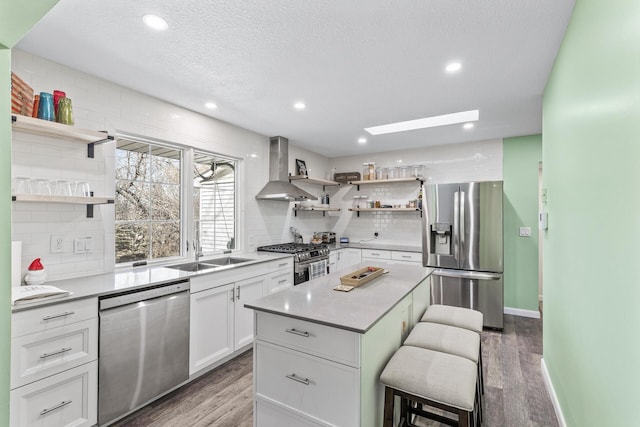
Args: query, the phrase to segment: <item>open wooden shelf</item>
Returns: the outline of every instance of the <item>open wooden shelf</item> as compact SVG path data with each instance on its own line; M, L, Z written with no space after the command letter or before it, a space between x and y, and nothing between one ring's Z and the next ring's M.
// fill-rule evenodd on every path
M418 208L350 208L349 211L356 212L359 218L360 212L393 212L421 212L422 210Z
M103 204L114 204L114 198L102 197L87 197L65 196L32 195L30 194L16 194L12 196L12 201L21 202L53 203L68 204L79 204L87 206L87 218L93 218L93 206Z
M26 116L18 115L12 115L11 117L14 130L18 130L23 132L67 140L84 144L88 146L88 157L93 157L94 145L110 141L115 138L109 135L105 132L96 131L79 128L73 126Z
M290 175L288 178L290 182L298 180L302 182L306 182L311 184L322 185L323 187L330 186L340 186L341 183L334 181L322 179L318 179L310 178L305 175Z
M315 206L309 207L301 207L296 205L293 209L294 213L294 216L297 216L297 212L302 211L314 211L323 212L323 216L325 216L326 212L338 212L342 210L340 208L320 207Z
M349 185L356 185L358 190L360 185L384 184L417 182L421 183L425 181L423 177L411 177L409 178L385 179L367 180L353 181L349 181Z

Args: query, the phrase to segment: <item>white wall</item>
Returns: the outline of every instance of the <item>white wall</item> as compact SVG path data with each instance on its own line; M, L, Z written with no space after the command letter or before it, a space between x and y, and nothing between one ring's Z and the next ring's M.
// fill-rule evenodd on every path
M14 49L12 53L12 69L38 92L43 91L64 90L72 100L76 127L151 137L237 158L239 162L238 174L239 222L237 241L241 250L252 250L261 245L292 241L289 227L298 228L307 242L315 231L335 231L339 236L348 235L354 241L371 238L374 230L380 233L379 242L419 246L420 221L417 213L367 213L358 218L349 211L355 194L368 195L379 200L401 202L417 197L418 186L403 184L362 187L360 193L353 186L327 187L332 207L341 207L343 211L336 213L300 212L296 218L292 212L293 203L254 200L268 179L268 137L202 115L30 54ZM51 280L82 276L112 271L114 263L114 206L96 206L94 219L86 219L84 206L13 203L12 240L23 240L22 270L36 257L41 257ZM327 178L334 167L337 172L360 171L363 162L373 161L382 166L389 166L401 159L407 164L423 164L430 182L445 182L502 179L502 140L480 142L330 159L289 144L289 171L295 173L295 159L305 160L311 178ZM72 143L14 132L12 176L90 181L95 194L114 195L114 163L115 142L98 146L95 159L86 158L85 149ZM94 238L94 252L90 255L73 255L71 248L73 238L88 236ZM63 255L48 254L51 234L62 234L68 242ZM297 182L300 187L316 195L322 195L322 186Z
M502 140L487 141L457 144L371 154L366 154L332 159L330 166L340 172L362 171L362 164L366 162L375 162L376 166L387 167L401 165L423 165L426 183L466 182L470 181L502 180ZM344 210L338 219L332 219L331 226L338 236L349 236L352 242L372 239L374 231L380 233L377 242L382 243L421 246L419 213L402 212L398 213L390 212L362 213L359 218L353 213L347 211L354 203L353 196L362 195L389 204L405 204L408 200L417 198L419 189L418 185L404 183L400 184L370 185L362 186L358 192L354 186L345 186L341 188L333 202Z
M266 182L268 165L268 138L264 136L193 112L16 49L12 53L12 69L38 92L43 91L63 90L72 100L76 127L97 130L106 130L113 135L121 132L155 138L239 158L239 216L241 220L237 240L242 247L247 247L247 235L253 235L259 241L269 240L272 231L254 213L260 210L254 196ZM86 219L85 207L68 205L13 203L12 240L23 240L22 270L26 269L32 259L41 257L51 280L95 274L113 270L114 206L96 207L94 219ZM12 175L37 178L89 180L96 195L114 196L114 163L115 143L102 144L96 151L95 159L86 159L86 148L72 143L14 132ZM95 239L94 252L90 255L73 255L70 244L73 237L91 236ZM49 242L51 234L63 234L69 243L63 255L49 255Z

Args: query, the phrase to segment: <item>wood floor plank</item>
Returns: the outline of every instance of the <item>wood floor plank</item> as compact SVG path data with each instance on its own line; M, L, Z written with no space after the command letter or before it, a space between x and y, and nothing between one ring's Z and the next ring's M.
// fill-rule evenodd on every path
M483 427L558 427L557 421L541 375L540 362L542 355L542 329L540 320L523 318L505 315L505 331L483 331L482 336L483 358L485 375L484 418ZM253 354L249 351L231 361L132 414L113 426L117 427L253 427L253 374ZM417 423L420 427L440 427L444 425L431 420L419 419Z

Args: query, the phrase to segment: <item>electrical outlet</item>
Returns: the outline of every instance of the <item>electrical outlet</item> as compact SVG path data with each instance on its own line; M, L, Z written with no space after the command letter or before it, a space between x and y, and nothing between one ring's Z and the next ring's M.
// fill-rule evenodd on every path
M85 237L81 238L74 239L74 254L87 254L92 252L93 246L93 242L91 237Z
M531 235L531 227L520 227L519 229L519 233L520 237L530 237Z
M51 235L50 240L50 253L53 254L64 253L64 243L65 243L63 235Z

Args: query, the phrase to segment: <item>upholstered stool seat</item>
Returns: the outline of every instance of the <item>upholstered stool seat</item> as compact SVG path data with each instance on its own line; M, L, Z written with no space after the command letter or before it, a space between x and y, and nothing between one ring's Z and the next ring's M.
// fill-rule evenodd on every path
M478 363L480 346L480 335L467 329L460 328L436 323L420 322L414 326L404 343L405 345L429 349L463 357L475 363Z
M422 322L438 323L457 327L470 330L478 333L482 333L483 321L483 314L478 311L465 308L436 304L429 306L421 319Z
M442 421L444 417L425 410L424 407L434 407L458 415L458 425L466 427L472 425L475 421L477 370L476 364L465 358L427 349L409 346L402 346L392 357L381 374L380 380L385 386L384 427L391 427L393 422L394 396L401 396L401 418L408 421L411 414L417 415ZM419 402L423 409L414 408L408 401Z

